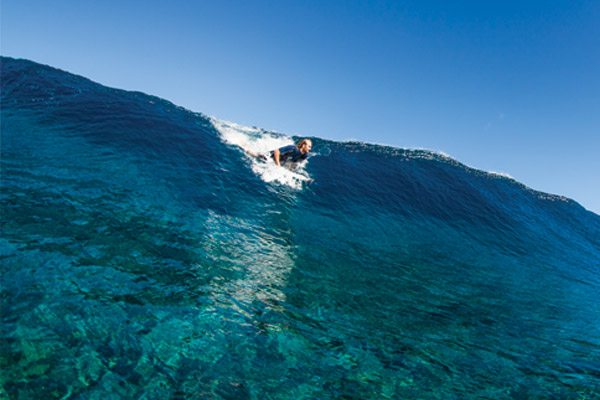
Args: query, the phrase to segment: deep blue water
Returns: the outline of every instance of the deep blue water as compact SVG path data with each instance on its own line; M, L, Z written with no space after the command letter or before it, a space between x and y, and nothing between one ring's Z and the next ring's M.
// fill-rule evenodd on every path
M292 186L269 180L239 148L224 139L221 122L145 94L108 88L71 74L31 62L1 58L1 287L0 398L19 399L201 399L457 399L600 398L600 218L568 198L537 192L509 178L478 171L440 154L357 143L340 143L314 138L314 154L300 172L311 179ZM231 129L254 140L287 138L273 133L230 125Z

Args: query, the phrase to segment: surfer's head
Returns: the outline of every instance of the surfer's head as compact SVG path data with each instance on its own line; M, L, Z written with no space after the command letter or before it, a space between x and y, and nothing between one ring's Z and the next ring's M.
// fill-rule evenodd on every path
M312 146L312 141L309 139L301 139L297 144L298 149L300 150L302 154L306 154L307 153L311 150Z

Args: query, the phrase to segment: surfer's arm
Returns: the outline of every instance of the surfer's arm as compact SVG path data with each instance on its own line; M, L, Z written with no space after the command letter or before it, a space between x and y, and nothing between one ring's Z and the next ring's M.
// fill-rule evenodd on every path
M273 157L274 161L277 166L281 166L280 161L280 151L279 149L275 149L273 152Z

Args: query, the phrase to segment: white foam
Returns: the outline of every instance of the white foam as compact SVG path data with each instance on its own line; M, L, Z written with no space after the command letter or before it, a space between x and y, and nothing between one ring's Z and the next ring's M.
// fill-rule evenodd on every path
M504 172L490 171L488 171L489 174L498 176L510 179L513 180L517 180L509 174Z
M244 152L244 156L251 162L251 167L254 173L258 175L263 181L270 183L277 183L285 185L295 189L301 189L303 183L312 180L304 168L307 162L299 163L293 171L287 168L279 167L272 162L268 156L269 152L274 149L294 143L291 138L281 135L277 135L257 128L240 125L232 122L220 120L210 116L210 121L218 132L225 143L239 147ZM257 155L267 155L267 161L260 160Z

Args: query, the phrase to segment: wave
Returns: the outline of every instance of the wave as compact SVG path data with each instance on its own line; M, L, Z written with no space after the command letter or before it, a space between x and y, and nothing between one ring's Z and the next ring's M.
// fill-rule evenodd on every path
M97 398L109 395L124 398L362 398L592 398L600 386L600 334L597 300L600 289L600 218L570 199L533 190L511 178L471 168L445 154L355 142L337 142L313 137L314 155L292 172L251 156L294 142L293 136L243 126L186 110L157 97L105 87L78 76L32 62L1 57L1 64L0 255L2 262L0 350L0 398Z

